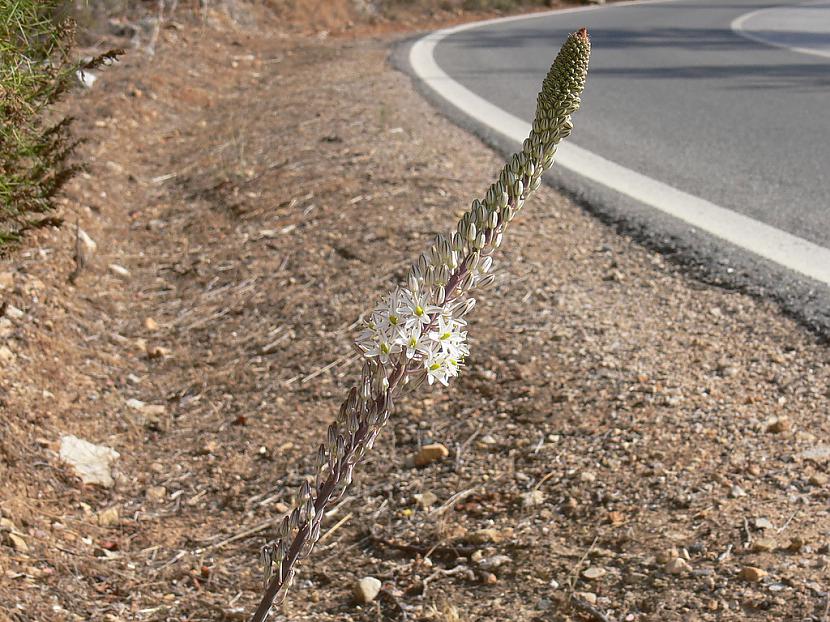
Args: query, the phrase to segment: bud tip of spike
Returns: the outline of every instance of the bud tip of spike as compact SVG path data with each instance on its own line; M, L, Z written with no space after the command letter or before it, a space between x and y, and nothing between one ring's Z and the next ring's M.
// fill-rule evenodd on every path
M587 30L584 26L578 30L576 34L579 38L587 40L589 39Z

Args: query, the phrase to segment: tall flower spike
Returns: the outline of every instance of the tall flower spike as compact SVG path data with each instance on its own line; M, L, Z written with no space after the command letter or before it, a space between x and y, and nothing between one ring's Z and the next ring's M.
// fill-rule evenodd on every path
M457 376L469 351L462 318L476 304L472 293L494 282L492 253L501 245L507 225L518 214L528 196L540 186L542 173L552 164L558 143L572 132L571 114L579 107L587 71L591 45L584 28L568 37L542 84L532 129L520 152L511 157L482 200L475 200L450 235L438 237L432 247L419 257L408 273L405 287L395 288L375 309L355 345L365 360L360 380L350 392L335 422L329 427L325 444L318 451L315 496L305 484L297 496L297 504L280 531L282 538L267 561L268 585L251 622L264 622L275 600L284 598L299 562L309 554L320 536L321 522L327 508L338 500L351 480L354 469L390 416L394 397L405 386L412 391L426 382L444 384Z

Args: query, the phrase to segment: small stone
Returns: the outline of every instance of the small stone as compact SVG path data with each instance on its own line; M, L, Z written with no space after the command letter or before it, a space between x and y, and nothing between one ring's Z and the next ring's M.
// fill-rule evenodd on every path
M449 451L446 446L440 443L433 443L435 444L424 445L414 457L414 465L420 467L425 466L437 461L440 461L448 457Z
M496 575L490 572L486 572L481 575L481 582L487 585L493 585L497 583L498 579Z
M486 528L477 531L470 535L468 539L469 542L475 544L496 544L502 542L507 537L512 536L512 530L503 532L494 528Z
M111 464L120 457L118 452L106 446L96 445L72 435L61 436L59 454L61 459L72 467L79 476L84 484L96 484L108 488L114 484L111 471Z
M748 496L745 490L741 487L737 485L733 485L730 491L730 498L740 498Z
M147 345L145 348L148 358L152 359L156 359L163 358L170 356L172 350L156 345Z
M768 573L762 569L751 566L744 566L739 573L739 578L744 581L755 583L760 582Z
M12 319L20 319L25 316L25 312L11 304L7 304L5 308L5 317Z
M769 529L773 529L774 527L772 523L769 519L762 517L754 518L753 522L756 529L760 530Z
M147 317L144 321L144 325L146 330L153 332L158 331L159 327L158 323L151 317Z
M803 538L799 536L792 536L787 548L791 552L798 552L805 546L805 542Z
M146 489L145 494L147 500L156 503L161 503L166 499L167 495L167 489L163 486L153 486Z
M827 474L821 473L815 473L809 477L809 484L816 486L826 486L830 480Z
M428 509L438 501L438 497L433 493L427 490L426 492L413 495L416 502L422 509Z
M496 555L481 559L478 563L481 568L488 570L494 570L506 564L512 563L512 558L506 555Z
M118 264L110 264L107 269L115 276L120 279L125 280L130 280L131 276L130 271L126 268Z
M756 553L773 551L777 548L777 544L774 539L766 538L760 538L752 542L751 551Z
M131 399L126 400L126 405L130 408L136 410L143 410L146 405L143 401L133 398L129 398Z
M6 346L0 346L0 361L5 362L12 362L16 358L15 354Z
M596 476L593 472L585 471L580 474L580 480L588 483L592 483L596 481Z
M493 445L497 444L497 440L491 435L490 434L486 434L479 441L481 445Z
M7 536L9 544L17 551L20 553L28 553L29 549L28 545L24 539L20 534L13 532L9 532Z
M800 453L796 456L801 459L813 461L817 463L824 463L830 461L830 445L818 445Z
M353 591L356 602L363 605L370 603L376 598L380 591L382 582L374 577L368 576L359 580L355 585Z
M13 272L7 272L0 272L0 291L5 290L12 290L14 287L15 278Z
M523 507L529 508L534 506L541 505L545 500L545 495L541 490L535 489L531 491L521 495L522 503Z
M14 331L14 326L12 322L7 318L3 317L4 318L0 318L0 339L6 339L12 335Z
M77 237L81 244L81 261L89 261L95 253L97 249L97 245L93 239L82 229L78 228L77 233Z
M665 566L665 570L670 574L675 575L679 575L688 573L691 569L690 565L681 557L677 557L668 562Z
M785 416L780 417L776 417L769 420L766 427L766 432L775 434L779 434L788 431L791 427L791 422L789 418Z
M663 550L657 554L656 558L657 562L662 564L666 564L675 559L679 557L679 553L676 547L672 546L671 548Z
M118 524L120 519L119 512L117 507L110 507L98 513L97 518L98 525L102 527L110 527Z
M592 605L596 604L597 600L597 594L590 592L575 592L575 596L588 603Z
M617 526L623 524L625 521L625 517L622 512L616 511L609 511L608 514L608 520L612 525Z
M582 573L583 577L589 580L596 580L603 577L608 573L605 569L601 567L592 566L585 569Z

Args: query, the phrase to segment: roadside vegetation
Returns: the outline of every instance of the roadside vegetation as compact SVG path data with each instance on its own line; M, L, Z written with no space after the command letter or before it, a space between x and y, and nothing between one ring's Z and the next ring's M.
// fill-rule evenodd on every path
M63 3L53 0L19 0L0 3L0 247L17 239L28 229L40 226L60 224L60 219L47 215L55 209L55 199L59 190L82 167L70 159L78 143L70 134L71 118L54 114L52 108L78 81L78 72L96 67L114 57L115 53L108 53L86 62L75 60L72 54L75 30L74 23L63 11Z

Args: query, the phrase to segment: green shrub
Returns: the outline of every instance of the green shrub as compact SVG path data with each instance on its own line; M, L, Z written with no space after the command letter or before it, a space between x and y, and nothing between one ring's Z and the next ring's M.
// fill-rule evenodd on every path
M70 162L70 157L78 142L70 136L71 118L56 118L50 107L75 84L78 70L96 67L115 57L118 52L110 52L87 63L81 63L72 59L71 52L74 39L74 23L60 13L65 3L55 0L0 0L0 246L19 237L27 229L55 220L43 216L54 209L55 195L80 167Z

